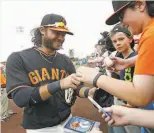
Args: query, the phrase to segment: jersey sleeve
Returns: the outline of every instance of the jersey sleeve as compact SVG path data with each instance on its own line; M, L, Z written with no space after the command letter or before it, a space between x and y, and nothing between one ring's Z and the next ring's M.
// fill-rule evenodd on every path
M26 70L23 62L21 56L20 58L20 53L13 53L8 57L6 67L6 89L7 87L8 96L12 96L10 94L17 89L22 88L27 88L31 86L31 82L30 81Z

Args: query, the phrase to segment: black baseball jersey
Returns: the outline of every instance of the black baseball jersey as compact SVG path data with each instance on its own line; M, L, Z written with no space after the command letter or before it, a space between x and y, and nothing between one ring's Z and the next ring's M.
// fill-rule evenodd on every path
M7 87L8 96L13 99L16 104L20 107L24 107L24 111L22 123L22 126L27 129L36 129L54 126L57 125L66 119L70 115L71 111L70 107L73 105L72 101L75 101L75 97L73 89L61 90L61 89L55 93L45 101L41 101L41 97L38 91L41 86L48 84L53 83L53 88L55 82L60 80L73 73L75 73L75 69L70 59L66 56L57 52L55 55L49 56L41 51L34 47L29 49L20 52L12 53L9 57L7 61L6 67Z

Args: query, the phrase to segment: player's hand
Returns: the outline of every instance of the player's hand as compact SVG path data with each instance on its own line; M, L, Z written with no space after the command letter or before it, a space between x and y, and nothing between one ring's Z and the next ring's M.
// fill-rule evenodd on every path
M72 74L67 77L61 80L60 79L60 83L61 89L66 89L70 88L75 89L79 86L81 82L79 81L76 75L77 74Z
M99 72L99 70L94 68L86 67L82 66L78 68L77 71L78 81L83 82L85 84L93 85L93 81L95 77Z
M113 105L113 106L105 108L103 108L105 112L109 113L112 118L113 119L111 119L104 114L102 116L103 120L104 118L105 120L109 125L116 126L124 126L129 125L129 117L130 119L129 115L131 115L130 110L131 108L124 107L119 105Z

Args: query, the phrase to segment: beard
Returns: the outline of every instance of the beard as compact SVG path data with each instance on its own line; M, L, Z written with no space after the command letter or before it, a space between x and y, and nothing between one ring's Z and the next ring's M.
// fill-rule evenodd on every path
M43 40L43 45L47 48L51 50L58 50L62 48L62 44L64 43L64 40L62 41L55 38L56 39L51 39L47 37L44 37ZM55 46L54 47L55 43L59 43L55 45L59 45L57 46Z

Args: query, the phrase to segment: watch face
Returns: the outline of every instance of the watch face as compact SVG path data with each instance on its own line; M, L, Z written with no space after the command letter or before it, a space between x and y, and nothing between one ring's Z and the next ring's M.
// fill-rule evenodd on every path
M67 123L64 128L68 128L67 129L82 133L88 132L91 131L95 123L95 121L88 120L80 117L72 117Z

